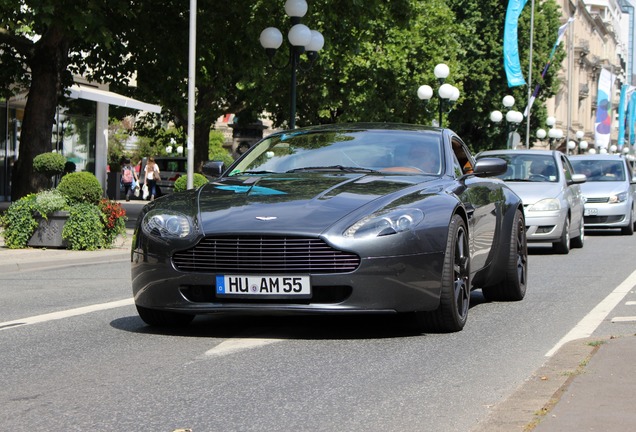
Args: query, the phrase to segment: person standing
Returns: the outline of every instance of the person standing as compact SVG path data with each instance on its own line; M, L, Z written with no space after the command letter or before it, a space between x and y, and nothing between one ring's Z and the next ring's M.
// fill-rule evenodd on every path
M121 182L123 187L123 191L126 199L126 201L130 201L130 197L131 193L134 193L135 183L138 184L139 180L137 175L133 167L132 167L130 159L126 158L122 166L121 171Z
M155 162L154 157L150 157L145 167L145 179L146 183L150 196L150 201L153 201L156 195L156 185L158 180L160 180L160 172L159 168Z

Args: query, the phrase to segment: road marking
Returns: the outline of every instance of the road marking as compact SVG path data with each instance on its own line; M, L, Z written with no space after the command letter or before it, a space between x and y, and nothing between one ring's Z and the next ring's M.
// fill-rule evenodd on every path
M600 324L607 316L624 298L636 284L636 270L632 274L619 285L602 301L591 311L567 334L549 351L544 356L551 357L561 346L570 341L582 338L590 337Z
M636 305L636 301L627 301L625 304L628 306L632 306Z
M231 339L223 342L205 353L206 356L222 356L232 354L241 351L260 347L274 343L281 342L283 339L254 338L242 338L240 339Z
M612 318L611 322L632 322L636 321L636 316L626 316L624 317L616 317Z
M56 312L44 314L26 318L4 322L0 322L0 331L12 328L55 320L62 319L94 312L116 308L134 304L133 298L132 298L122 300L88 306Z

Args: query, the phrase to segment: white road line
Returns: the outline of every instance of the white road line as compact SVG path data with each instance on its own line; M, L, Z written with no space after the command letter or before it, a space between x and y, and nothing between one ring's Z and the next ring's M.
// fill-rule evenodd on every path
M0 322L0 331L12 328L55 320L66 318L114 308L126 306L134 304L133 298L88 306L56 312L44 314L6 322Z
M561 346L570 341L591 336L594 331L613 309L617 306L636 284L636 270L632 274L619 285L602 301L591 311L567 334L549 351L544 356L551 357Z
M624 317L616 317L612 318L611 322L632 322L636 321L636 316L626 316Z
M628 301L624 304L628 306L632 306L636 305L636 301Z
M232 354L241 351L249 349L261 347L270 344L280 342L283 340L281 339L251 338L242 338L240 339L231 339L223 342L205 353L206 356L220 356Z

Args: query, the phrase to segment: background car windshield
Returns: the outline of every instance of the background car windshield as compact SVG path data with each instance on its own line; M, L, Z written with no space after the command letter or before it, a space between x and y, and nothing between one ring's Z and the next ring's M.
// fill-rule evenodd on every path
M511 154L502 154L493 156L506 160L508 164L507 172L497 177L506 181L554 182L558 182L558 171L556 163L553 157L548 155Z
M576 174L585 174L588 181L600 182L615 181L625 181L626 178L624 162L620 160L613 161L609 160L590 160L576 159L572 158L571 162Z
M439 175L442 169L441 144L441 136L438 132L420 131L416 132L351 130L347 131L291 132L273 136L260 142L231 171L230 175L267 172L282 173L298 170L337 167L383 171L398 167L412 168L408 173L422 173Z

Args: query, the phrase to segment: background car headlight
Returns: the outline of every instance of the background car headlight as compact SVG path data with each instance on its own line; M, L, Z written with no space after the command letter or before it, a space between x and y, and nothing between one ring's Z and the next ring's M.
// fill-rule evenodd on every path
M143 230L147 235L164 238L184 238L190 235L193 230L189 218L181 213L171 211L159 210L152 210L144 216L141 226Z
M423 212L418 209L399 209L372 215L362 219L347 229L344 233L344 237L353 237L358 238L365 237L390 235L410 230L417 225L423 220L424 216Z
M528 207L527 211L556 211L561 209L561 206L559 200L552 198L548 199L544 199Z
M618 194L612 195L609 198L608 203L619 203L624 202L627 198L627 192L623 192Z

